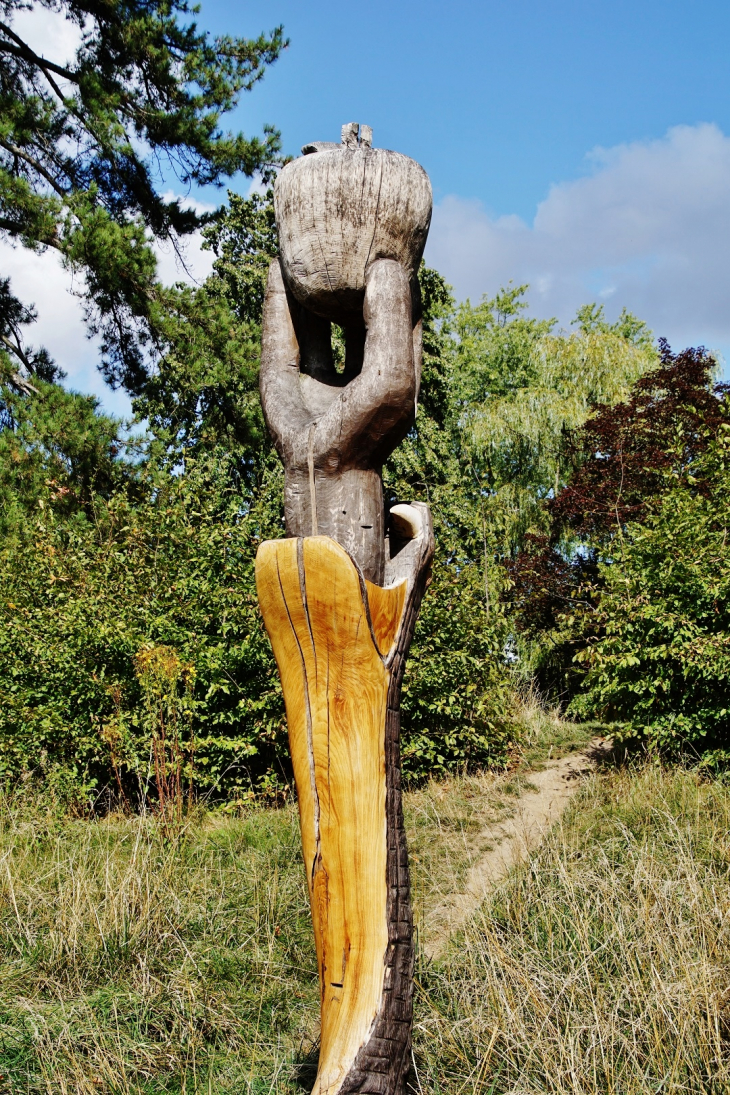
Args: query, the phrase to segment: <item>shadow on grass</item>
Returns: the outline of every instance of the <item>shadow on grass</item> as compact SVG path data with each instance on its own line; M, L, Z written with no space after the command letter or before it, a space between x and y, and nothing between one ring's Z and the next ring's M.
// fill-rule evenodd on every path
M318 1039L308 1044L302 1042L294 1060L292 1078L293 1085L300 1090L311 1092L316 1079L320 1047L320 1043Z

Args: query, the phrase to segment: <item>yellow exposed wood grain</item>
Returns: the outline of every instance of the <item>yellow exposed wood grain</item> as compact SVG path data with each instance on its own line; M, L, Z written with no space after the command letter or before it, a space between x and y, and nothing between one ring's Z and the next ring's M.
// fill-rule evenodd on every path
M299 806L304 858L310 895L321 988L322 1032L316 1095L335 1095L370 1031L382 1000L387 941L385 723L389 673L383 661L396 636L405 600L405 584L388 591L366 583L373 630L363 601L360 575L347 553L328 536L265 542L257 554L256 577L260 604L282 680Z
M386 658L395 642L406 598L407 582L403 582L391 589L387 589L377 586L366 580L367 595L374 636L382 656Z

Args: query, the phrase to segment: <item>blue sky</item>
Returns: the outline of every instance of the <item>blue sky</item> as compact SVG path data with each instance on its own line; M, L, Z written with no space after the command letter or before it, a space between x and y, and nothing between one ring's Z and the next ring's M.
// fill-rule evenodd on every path
M343 121L372 124L375 144L412 154L428 171L434 188L434 215L426 258L448 278L460 299L491 294L508 282L529 282L532 314L555 317L566 327L582 302L600 300L611 319L626 305L676 346L702 343L730 358L730 4L700 0L691 3L614 0L602 3L519 0L480 3L376 2L356 5L328 0L252 0L232 5L219 0L203 0L198 24L216 33L252 36L282 23L292 43L227 123L253 136L269 121L281 130L285 152L296 155L305 141L337 139ZM34 299L40 313L36 336L68 370L70 386L99 393L106 407L123 413L129 406L122 394L110 394L95 371L96 347L85 339L77 301L68 295L69 277L42 258L0 247L2 264L25 299ZM54 57L73 45L53 13L23 15L39 48ZM190 264L203 278L211 261L191 244ZM160 269L166 281L180 276L171 255L161 255ZM204 191L191 197L214 202L222 195ZM232 189L247 192L248 180L236 179Z
M419 160L431 175L436 201L449 193L479 199L492 214L517 214L529 220L551 185L577 177L586 170L586 154L595 148L660 137L672 126L713 121L730 133L730 3L696 1L691 3L614 0L607 2L528 0L436 3L432 0L364 3L279 0L258 0L233 6L220 0L204 0L200 19L214 31L251 35L282 22L292 44L253 93L246 97L239 115L243 127L255 132L267 120L281 128L286 151L295 155L306 140L337 139L340 121L361 120L373 125L376 145L400 149Z

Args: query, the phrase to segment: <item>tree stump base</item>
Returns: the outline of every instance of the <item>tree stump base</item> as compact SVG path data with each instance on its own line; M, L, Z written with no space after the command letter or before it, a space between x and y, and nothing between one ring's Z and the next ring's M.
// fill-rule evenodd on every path
M401 804L399 699L403 670L434 551L429 509L418 504L403 508L412 538L386 567L386 588L367 582L353 559L333 538L318 536L264 542L257 553L256 578L260 605L282 681L298 801L304 859L312 912L321 992L321 1048L314 1095L344 1095L355 1092L395 1095L403 1091L410 1064L413 975L412 920L407 852Z

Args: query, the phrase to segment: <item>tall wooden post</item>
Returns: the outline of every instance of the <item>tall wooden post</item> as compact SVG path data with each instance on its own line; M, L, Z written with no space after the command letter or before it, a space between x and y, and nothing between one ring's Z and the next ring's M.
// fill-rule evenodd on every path
M402 817L399 744L401 680L434 550L430 510L420 503L384 508L381 465L414 424L421 368L421 320L416 275L431 218L431 188L424 169L404 155L372 148L370 127L347 125L340 145L314 144L281 171L274 191L281 255L270 265L262 339L261 394L265 418L285 467L285 514L288 539L262 543L256 561L257 590L284 692L318 962L321 996L321 1045L315 1095L343 1095L354 1092L400 1095L410 1066L413 978L413 944L407 851ZM333 366L331 322L345 328L346 360L341 373Z

